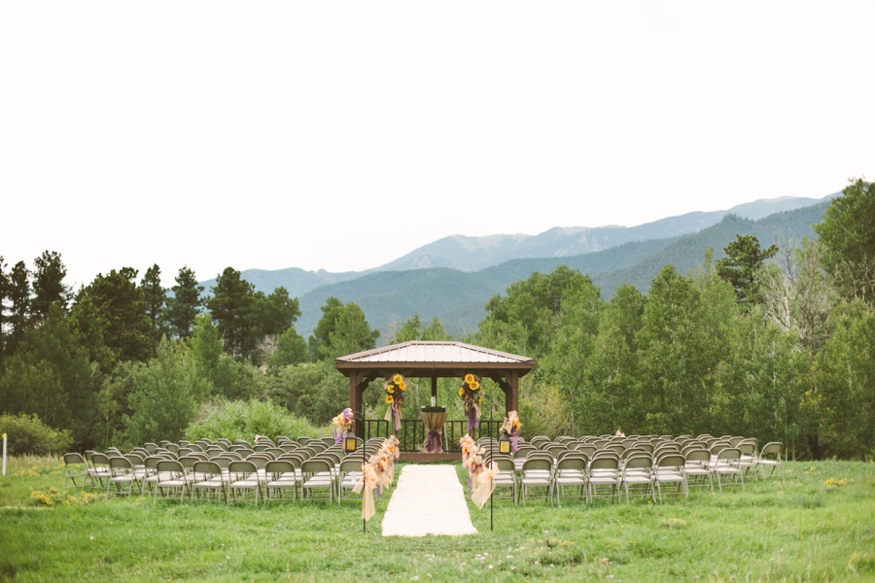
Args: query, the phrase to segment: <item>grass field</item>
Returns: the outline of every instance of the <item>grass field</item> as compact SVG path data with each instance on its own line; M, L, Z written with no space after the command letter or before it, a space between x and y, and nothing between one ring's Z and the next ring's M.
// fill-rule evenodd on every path
M561 581L875 581L875 464L846 462L786 463L786 484L779 479L749 484L744 492L693 493L688 500L671 498L660 506L642 501L614 504L602 499L590 505L564 500L560 509L540 500L516 507L506 498L496 500L494 509L495 531L489 532L489 506L470 510L479 535L462 537L382 538L379 525L388 502L384 497L363 535L359 502L289 502L265 506L162 502L153 507L151 498L110 499L63 492L63 467L56 459L14 458L0 486L0 580L31 581L360 581L520 581L525 579Z

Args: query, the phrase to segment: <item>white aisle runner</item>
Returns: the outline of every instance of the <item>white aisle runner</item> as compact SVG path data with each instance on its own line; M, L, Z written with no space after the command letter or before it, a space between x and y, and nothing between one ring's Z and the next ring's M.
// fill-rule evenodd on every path
M455 466L445 465L406 465L402 471L382 522L382 536L424 536L428 534L441 535L465 535L478 533L471 521L462 486L459 481Z

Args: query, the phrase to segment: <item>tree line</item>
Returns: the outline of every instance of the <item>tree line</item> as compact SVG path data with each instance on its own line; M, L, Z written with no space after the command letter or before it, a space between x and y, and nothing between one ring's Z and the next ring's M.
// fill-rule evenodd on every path
M561 265L548 274L535 273L490 299L477 331L464 341L535 358L536 369L523 379L520 394L524 434L597 434L611 432L672 434L731 433L784 442L797 458L872 458L875 450L875 192L869 183L856 179L831 204L816 230L817 239L786 248L761 248L756 236L741 234L723 250L727 256L714 263L709 252L698 269L683 274L667 264L652 281L647 295L628 284L619 286L609 301L587 275ZM283 287L264 295L229 266L206 294L191 268L181 268L171 289L162 288L160 268L155 264L138 280L138 271L127 266L100 276L74 293L64 285L66 270L58 252L47 251L34 260L32 269L21 260L10 267L0 257L0 415L36 415L45 425L68 433L73 447L78 450L178 438L218 403L250 400L270 401L313 424L324 425L347 403L347 380L334 369L334 357L375 347L380 336L356 304L329 298L321 308L322 317L307 340L294 329L300 306ZM417 313L396 327L389 342L450 339L438 318L425 325ZM379 391L367 391L368 405L379 417ZM486 383L487 392L500 408L500 390ZM411 407L421 404L411 395Z

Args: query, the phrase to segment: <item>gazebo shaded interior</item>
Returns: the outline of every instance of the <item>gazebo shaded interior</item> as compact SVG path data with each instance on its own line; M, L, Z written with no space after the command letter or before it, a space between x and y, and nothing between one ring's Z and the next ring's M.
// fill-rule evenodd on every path
M405 343L383 347L336 358L336 369L350 379L350 408L356 412L361 412L364 392L368 384L379 378L387 378L396 373L413 378L432 378L432 396L436 395L438 378L461 378L470 373L495 381L505 393L505 412L518 410L518 380L532 370L535 361L530 358L454 341L410 341ZM356 419L356 433L362 436L364 429L361 420Z

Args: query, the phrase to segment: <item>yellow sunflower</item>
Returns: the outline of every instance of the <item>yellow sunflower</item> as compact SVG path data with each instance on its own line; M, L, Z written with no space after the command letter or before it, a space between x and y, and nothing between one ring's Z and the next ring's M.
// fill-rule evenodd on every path
M469 383L471 390L476 391L480 388L480 384L476 381L471 382L473 383Z
M403 383L403 379L402 375L398 374L395 374L392 380L394 384L398 385L402 383Z
M475 382L475 378L473 374L469 373L465 376L464 381L469 384Z
M463 387L460 387L458 394L460 397L463 396L465 391Z
M387 392L390 394L394 394L395 390L395 388L393 385L389 385L387 388Z
M393 395L387 395L386 398L386 403L388 404L392 404L394 400L392 396Z
M397 383L397 386L402 392L406 390L406 385L404 381L403 380L399 383Z

